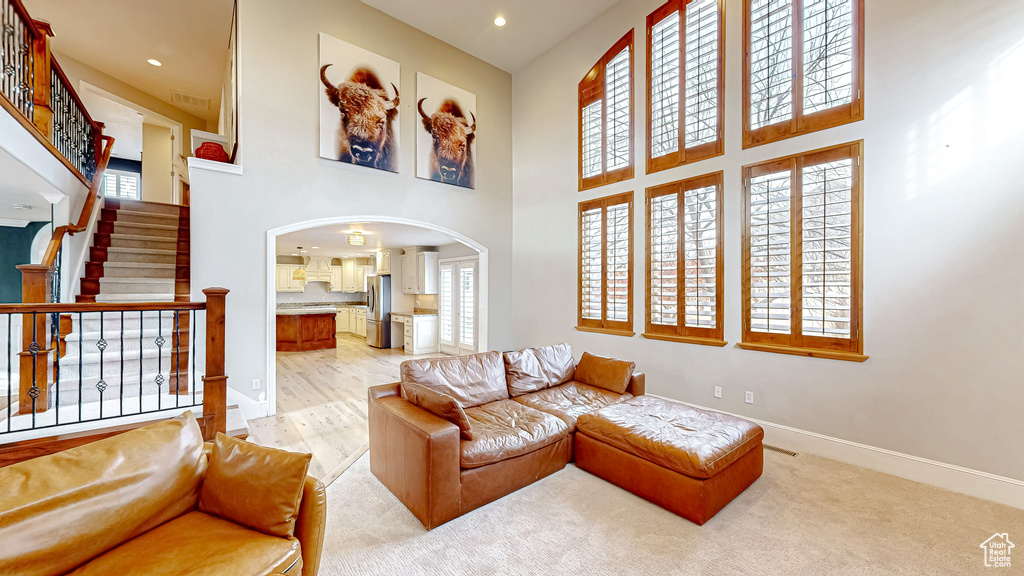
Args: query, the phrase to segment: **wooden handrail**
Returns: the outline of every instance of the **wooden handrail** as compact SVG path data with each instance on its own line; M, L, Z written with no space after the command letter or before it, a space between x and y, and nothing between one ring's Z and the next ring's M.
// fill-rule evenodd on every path
M34 313L43 314L84 312L150 311L179 311L206 310L206 302L156 302L138 303L40 303L0 304L0 314L30 314Z
M77 223L57 227L51 237L41 263L51 267L55 262L65 234L72 235L87 230L96 202L101 193L103 176L110 159L114 141L112 137L103 135L102 138L105 144L100 160L97 165L97 169L90 187L89 192L78 219Z

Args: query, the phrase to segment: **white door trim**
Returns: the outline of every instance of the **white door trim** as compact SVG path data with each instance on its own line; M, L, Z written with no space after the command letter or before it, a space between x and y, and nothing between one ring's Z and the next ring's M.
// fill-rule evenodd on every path
M267 231L265 283L266 295L266 339L267 361L266 369L267 395L267 415L276 415L276 244L278 236L307 229L340 224L363 223L392 223L418 227L445 234L457 241L477 251L478 267L477 274L478 306L477 331L478 350L488 350L488 249L482 244L460 233L432 223L390 216L370 215L353 215L315 219L273 228Z

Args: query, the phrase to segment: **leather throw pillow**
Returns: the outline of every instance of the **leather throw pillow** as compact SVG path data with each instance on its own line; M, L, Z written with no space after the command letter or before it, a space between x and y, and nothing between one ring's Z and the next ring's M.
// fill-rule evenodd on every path
M594 355L584 352L576 368L574 380L582 383L601 388L620 394L626 393L635 368L635 363Z
M470 420L463 409L455 399L448 395L417 384L405 383L401 385L403 398L451 422L460 428L460 437L466 440L473 440Z

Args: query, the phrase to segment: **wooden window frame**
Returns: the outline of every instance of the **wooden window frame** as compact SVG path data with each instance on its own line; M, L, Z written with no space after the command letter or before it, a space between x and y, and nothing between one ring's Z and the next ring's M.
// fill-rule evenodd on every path
M648 174L723 155L724 151L725 116L725 0L717 0L719 21L718 26L718 116L717 120L718 134L715 141L688 148L685 145L686 56L685 41L685 27L686 6L698 0L671 0L647 16L646 97L646 170ZM652 139L653 128L652 119L652 31L654 26L676 10L680 12L680 61L678 149L674 152L657 157L652 157L653 150Z
M863 263L862 259L863 221L863 140L861 140L749 165L742 167L743 190L742 285L742 342L737 345L744 349L813 357L862 362L869 358L863 354ZM854 160L851 172L851 228L850 339L802 335L802 171L804 167L847 158ZM790 206L791 225L790 232L790 334L776 334L752 331L750 324L751 276L750 255L750 233L751 221L750 198L750 181L753 177L786 170L791 171Z
M751 128L751 109L751 0L744 0L743 108L743 149L749 148L843 125L864 119L864 0L853 0L852 15L853 32L851 38L852 64L851 101L847 103L809 114L803 113L803 0L791 0L792 20L792 115L790 119L756 129Z
M578 110L578 184L581 191L629 179L634 176L635 153L634 132L634 81L633 74L635 54L633 41L634 29L630 31L614 44L588 72L578 86L579 105ZM629 129L628 133L629 147L629 166L610 171L607 170L607 126L608 118L605 88L605 67L627 46L629 51ZM583 122L583 112L585 107L597 101L601 101L602 117L601 142L601 173L594 176L584 177L583 141L584 137Z
M634 244L634 208L633 199L634 195L632 191L578 203L578 271L577 330L631 337L635 334L633 330ZM607 208L623 204L627 204L629 233L628 244L628 277L627 298L629 303L626 321L607 320L607 302L608 296L607 281ZM601 284L602 288L601 299L601 319L585 319L582 314L583 294L583 263L582 254L583 216L585 212L597 208L601 208Z
M724 339L724 231L723 202L724 172L717 172L653 187L646 188L646 301L645 308L646 312L645 331L642 335L644 338L722 347L728 344ZM685 322L685 302L683 212L681 202L677 214L678 221L677 274L677 326L657 325L652 323L651 299L652 271L651 261L652 249L651 203L653 199L672 194L679 194L681 200L686 191L702 188L715 185L716 191L716 328L686 327Z

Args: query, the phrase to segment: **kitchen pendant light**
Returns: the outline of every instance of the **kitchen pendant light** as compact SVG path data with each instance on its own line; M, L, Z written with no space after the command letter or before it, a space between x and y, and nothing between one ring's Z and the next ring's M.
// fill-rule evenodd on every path
M348 244L355 246L362 246L366 244L366 237L360 232L354 232L348 236Z
M296 269L293 273L292 279L296 281L301 281L305 282L307 277L304 269L300 267Z

